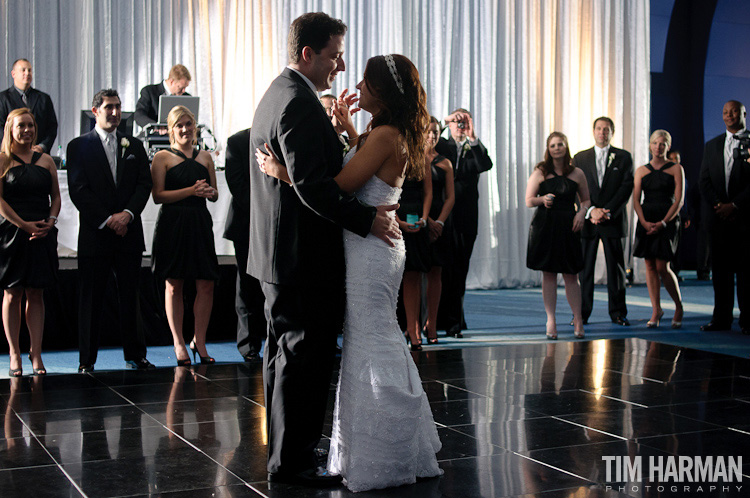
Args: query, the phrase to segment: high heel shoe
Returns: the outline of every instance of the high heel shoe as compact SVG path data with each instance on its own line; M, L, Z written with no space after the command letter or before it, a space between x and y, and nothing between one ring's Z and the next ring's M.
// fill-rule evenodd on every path
M23 371L22 366L21 368L13 369L9 369L8 375L12 378L18 378L22 377L23 373Z
M215 358L208 356L201 356L198 352L197 345L192 341L189 346L193 353L193 361L196 361L196 355L200 360L200 364L211 364L215 363Z
M655 328L659 327L660 321L664 314L664 313L663 309L658 315L656 321L647 321L647 328Z
M574 334L575 338L579 339L583 339L585 336L585 332L581 330L582 331L574 331Z
M676 309L674 318L672 319L671 326L672 329L680 329L682 325L682 321L684 314L684 309L681 308L677 310ZM680 320L678 320L676 318L679 312Z
M42 376L46 375L47 372L45 367L38 368L34 368L33 366L33 362L31 354L29 354L28 357L29 361L32 362L32 369L34 373L34 375L38 376Z
M430 337L427 329L425 326L422 331L423 335L426 337L428 346L429 345L434 345L439 343L439 340L437 336L437 330L435 337Z
M416 343L410 342L410 347L411 351L422 351L422 346L421 342Z
M549 325L550 324L547 324L546 331L546 338L549 340L555 340L558 338L558 334L556 329L550 330Z
M192 364L188 354L188 358L180 360L178 357L176 361L177 365L178 366L191 366ZM177 352L178 348L175 348L175 353L177 357Z

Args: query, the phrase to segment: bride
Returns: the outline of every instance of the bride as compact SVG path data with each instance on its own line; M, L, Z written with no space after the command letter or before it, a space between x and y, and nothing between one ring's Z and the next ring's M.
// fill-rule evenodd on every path
M405 252L403 240L394 241L394 248L370 234L366 238L344 231L347 300L341 366L337 390L328 467L329 472L342 475L345 485L352 491L362 491L414 483L416 479L442 475L435 455L441 446L427 399L417 370L396 320L396 301L404 270ZM334 178L341 190L354 193L361 202L372 206L393 204L398 201L404 178L420 178L424 171L423 135L429 120L425 105L426 98L416 69L409 59L400 55L374 56L367 61L363 79L356 87L360 91L359 106L373 115L366 132L357 137L347 105L357 100L351 95L334 103L334 118L347 133L354 148L346 155L344 169ZM262 171L289 183L288 173L266 147L266 153L256 148L256 157Z

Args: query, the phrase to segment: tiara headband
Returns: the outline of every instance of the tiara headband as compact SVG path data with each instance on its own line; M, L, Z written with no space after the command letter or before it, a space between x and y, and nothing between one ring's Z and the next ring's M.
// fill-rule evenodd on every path
M391 74L400 93L403 95L405 94L401 78L398 73L393 56L389 54L384 56L386 62Z

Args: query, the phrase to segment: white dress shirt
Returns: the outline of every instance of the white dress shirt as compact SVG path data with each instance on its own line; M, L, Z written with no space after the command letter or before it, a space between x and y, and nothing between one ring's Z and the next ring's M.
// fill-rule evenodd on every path
M608 153L609 149L609 145L603 148L601 148L596 145L595 144L594 148L596 156L596 160L597 176L599 186L601 187L604 175L606 171Z
M732 133L727 130L726 133L724 151L724 161L725 183L725 188L728 195L728 193L730 176L732 171L734 161L733 156L733 150L739 145L739 141L734 136L742 133L746 130L744 128L736 133Z

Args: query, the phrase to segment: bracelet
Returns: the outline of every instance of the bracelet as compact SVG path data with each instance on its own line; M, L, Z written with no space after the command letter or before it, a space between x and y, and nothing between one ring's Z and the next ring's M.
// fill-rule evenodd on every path
M661 220L661 225L662 223L663 228L666 228L667 227L667 223L663 220Z
M444 222L439 220L437 220L434 222L444 227Z
M53 220L53 224L55 224L55 226L58 222L58 220L57 216L49 216L48 219Z

